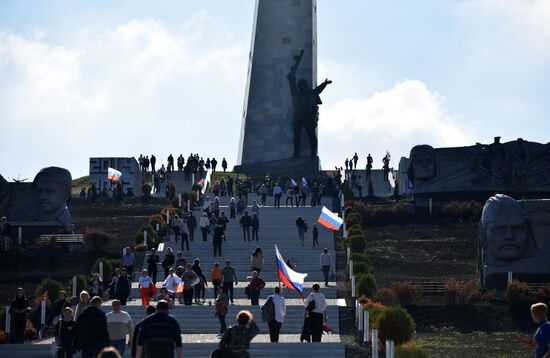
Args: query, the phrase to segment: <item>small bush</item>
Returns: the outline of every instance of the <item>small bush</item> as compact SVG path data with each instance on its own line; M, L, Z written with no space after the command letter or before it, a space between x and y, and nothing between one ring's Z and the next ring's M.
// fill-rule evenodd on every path
M372 267L372 265L369 259L365 254L355 253L350 255L350 260L353 260L354 263L358 262L362 262L366 263L369 267Z
M166 207L161 210L160 214L166 222L167 217L167 213L168 213L169 219L172 220L177 213L177 209L172 207ZM167 224L169 224L168 222Z
M364 309L369 311L369 321L370 327L375 328L377 328L377 319L380 313L385 307L384 305L379 302L374 301L364 296L360 296L359 298L358 296L358 301L362 304Z
M388 306L394 306L399 305L400 301L397 294L395 290L391 288L379 288L377 291L376 296L376 300L380 302L382 304Z
M144 225L136 232L134 240L136 245L144 244L144 231L147 231L147 247L150 248L155 247L156 241L156 233L152 226L150 225Z
M35 299L38 305L42 297L46 296L50 303L55 301L57 299L59 291L65 290L62 283L51 278L44 278L41 282L35 291Z
M418 346L411 343L406 343L403 345L395 347L394 352L394 357L397 358L428 358L427 354L421 346Z
M349 216L346 216L346 228L350 228L355 225L361 226L362 224L362 218L360 214L356 212L352 212Z
M35 339L37 331L36 330L34 326L30 320L27 320L26 325L24 332L24 338L26 341L30 341L34 339Z
M7 339L6 334L4 330L0 330L0 344L4 344L7 343L6 340Z
M364 274L371 273L371 268L364 262L355 262L354 260L353 265L353 270L354 274Z
M456 218L475 218L477 221L481 215L483 207L481 203L474 201L453 201L445 204L441 207L440 212L443 217Z
M377 321L378 322L379 336L382 341L393 340L396 345L400 345L411 340L415 331L415 324L413 319L409 313L402 307L385 307L382 311Z
M106 281L110 281L110 280L114 274L114 270L121 267L121 260L119 259L97 258L92 268L92 273L99 273L99 262L102 261L103 263L103 280ZM89 281L92 278L88 278Z
M143 244L143 243L139 244L138 244L134 246L134 251L137 252L141 252L146 250L144 245Z
M450 306L463 305L473 305L489 301L494 295L490 292L482 292L475 281L460 282L453 278L451 278L445 281L444 290L445 303Z
M396 282L392 284L392 288L396 294L400 303L403 305L410 305L418 298L422 297L422 286L420 285L404 282Z
M112 247L116 243L117 237L104 231L91 228L86 228L85 230L84 239L87 244L93 247L93 249L97 251L101 249Z
M163 231L166 224L165 221L165 217L159 214L157 214L152 216L151 216L149 221L149 225L156 229L156 224L159 224L159 231Z
M360 235L354 235L349 237L349 243L351 250L351 252L356 253L364 253L365 251L366 246L366 242L363 234Z
M366 274L362 275L356 276L356 293L358 297L362 295L368 298L374 298L376 294L377 288L376 280L372 274Z
M152 189L152 185L149 183L143 183L141 187L141 191L144 197L145 196L150 196Z
M348 238L349 237L356 235L364 235L363 229L358 225L354 225L350 227L349 227L347 231Z
M537 301L536 295L532 294L530 291L527 283L515 280L514 280L508 285L505 296L507 303L511 306L529 306Z

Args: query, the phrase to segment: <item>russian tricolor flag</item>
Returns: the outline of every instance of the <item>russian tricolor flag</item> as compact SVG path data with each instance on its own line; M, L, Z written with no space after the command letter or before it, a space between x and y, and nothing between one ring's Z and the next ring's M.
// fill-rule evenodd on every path
M291 289L297 291L303 299L303 288L304 280L307 274L298 273L294 271L287 266L280 253L278 249L277 245L275 245L277 266L278 272L278 276L281 281L286 287Z
M108 167L108 174L107 179L115 182L119 182L122 175L123 174L119 171L113 168Z
M316 222L318 222L327 228L335 231L339 230L341 226L343 223L343 219L338 216L325 207L323 207L320 215Z
M297 184L295 180L293 179L291 179L291 183L290 181L291 187L295 187Z

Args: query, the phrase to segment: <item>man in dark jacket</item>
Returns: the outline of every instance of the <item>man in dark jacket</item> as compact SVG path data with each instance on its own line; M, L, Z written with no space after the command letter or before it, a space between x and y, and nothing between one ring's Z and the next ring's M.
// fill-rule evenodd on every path
M175 349L178 358L182 358L182 348L181 330L177 321L173 316L169 315L168 308L168 303L161 299L157 304L157 312L144 319L138 333L137 339L136 358L173 358Z
M131 351L131 355L132 357L136 357L136 350L138 334L140 330L143 323L143 319L142 321L138 322L135 327L134 329L132 343ZM145 311L146 317L147 317L156 312L156 310L154 306L150 305L148 306L147 306Z
M251 241L250 236L250 229L253 223L252 218L248 215L248 211L244 211L244 215L240 220L240 224L243 230L243 241Z
M121 276L117 279L115 287L115 294L116 298L120 301L121 305L125 306L128 298L130 294L131 286L131 282L127 272L126 268L121 268Z
M259 241L259 237L258 235L260 223L259 222L259 218L257 214L258 213L254 213L252 219L252 240L254 240Z
M192 211L189 211L189 215L186 221L187 227L188 225L189 235L189 239L190 241L194 241L194 232L197 226L197 222L195 217L193 215Z
M213 238L213 242L214 256L219 255L217 256L222 256L221 250L222 246L223 238L223 232L224 234L223 227L219 224L217 224L214 230Z
M109 336L107 328L107 321L105 313L100 308L102 303L102 299L96 295L91 301L91 306L84 311L78 318L76 329L76 346L78 351L82 351L82 358L94 358L104 347L109 346Z

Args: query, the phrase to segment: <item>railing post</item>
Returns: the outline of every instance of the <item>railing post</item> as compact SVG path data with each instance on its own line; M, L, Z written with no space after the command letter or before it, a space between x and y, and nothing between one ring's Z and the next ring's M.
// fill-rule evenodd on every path
M393 358L394 356L393 349L394 351L394 344L393 340L387 340L386 343L386 358Z
M510 271L508 271L507 274L507 283L510 284L512 283L513 279L513 273Z
M147 249L147 239L148 233L145 229L143 233L144 240L143 244L145 249Z
M41 303L41 315L40 317L41 327L44 327L46 323L46 304L47 300L46 298L42 298Z
M347 262L349 265L351 255L351 251L350 247L348 247L346 248L347 258Z
M349 273L350 279L354 276L353 267L353 260L350 259L349 264Z
M352 299L355 299L356 297L356 287L355 276L352 276L351 281L351 293Z
M358 327L359 337L361 337L363 329L363 312L364 310L362 305L358 300Z
M364 344L368 343L369 339L369 334L368 336L369 330L369 312L368 310L364 310L363 313L363 340Z
M372 358L378 358L378 329L372 329L371 334L372 332Z
M8 337L11 331L11 315L9 312L10 306L5 306L5 331ZM8 339L6 343L10 343L9 339Z
M72 297L76 298L77 296L77 276L73 276L72 279Z
M18 227L18 245L21 246L22 244L22 232L23 228L22 227Z
M99 275L102 282L103 282L104 266L104 265L103 261L100 261L99 264Z

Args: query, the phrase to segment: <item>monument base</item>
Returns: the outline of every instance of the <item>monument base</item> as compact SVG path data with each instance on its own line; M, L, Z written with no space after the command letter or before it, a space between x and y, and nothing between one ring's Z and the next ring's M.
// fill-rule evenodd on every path
M298 178L310 176L318 176L320 171L320 161L318 156L313 157L307 157L291 158L282 160L254 163L250 163L238 165L234 167L234 172L246 174L255 177L262 177L268 174L274 177L283 177Z

